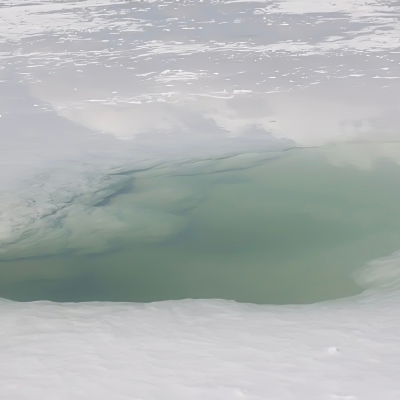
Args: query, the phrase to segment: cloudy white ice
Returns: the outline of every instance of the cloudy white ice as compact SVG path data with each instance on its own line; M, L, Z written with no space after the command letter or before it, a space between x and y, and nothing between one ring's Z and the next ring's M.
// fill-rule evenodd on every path
M400 160L400 2L396 0L251 0L175 0L1 0L0 13L0 260L11 269L23 260L44 260L66 254L74 256L96 256L119 251L121 242L133 247L170 241L187 228L187 210L200 210L205 198L212 197L213 184L208 177L275 163L304 151L316 151L333 169L368 174L384 164L397 177ZM387 239L387 253L369 261L355 273L356 282L365 290L359 295L311 304L285 305L254 304L215 299L180 300L145 303L99 302L73 303L0 301L0 399L66 399L221 400L230 399L306 400L338 399L353 400L400 399L400 321L397 314L400 301L400 246L396 241L397 231ZM376 205L385 204L387 223L398 224L395 203L382 200L386 193L397 190L385 174L378 176L385 188L376 198ZM369 248L372 242L359 242L360 246Z

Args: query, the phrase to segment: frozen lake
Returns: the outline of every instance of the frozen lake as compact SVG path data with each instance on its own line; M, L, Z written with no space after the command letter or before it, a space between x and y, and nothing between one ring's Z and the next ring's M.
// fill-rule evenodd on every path
M362 289L354 280L354 273L368 262L396 251L400 242L400 168L392 161L382 157L367 168L354 165L354 158L364 158L378 146L357 144L320 149L296 149L287 151L283 157L261 162L259 166L206 174L188 174L186 167L178 167L173 175L159 176L153 171L135 173L121 190L95 207L128 210L146 203L148 208L166 212L180 226L165 238L152 242L138 242L136 220L132 219L123 235L109 236L106 241L119 243L112 250L99 248L96 255L77 255L65 250L56 256L29 258L0 263L0 296L12 300L93 301L125 301L144 302L193 298L216 298L266 304L310 303L358 294ZM334 165L337 155L348 152L350 158L342 165ZM103 230L90 232L92 242L102 241ZM51 242L46 244L51 252Z

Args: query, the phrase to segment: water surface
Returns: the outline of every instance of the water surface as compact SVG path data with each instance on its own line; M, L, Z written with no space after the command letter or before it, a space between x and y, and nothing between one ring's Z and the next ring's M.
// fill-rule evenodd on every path
M130 238L129 234L116 251L82 255L67 252L59 255L0 262L0 297L22 301L40 300L67 301L125 301L144 302L188 298L221 298L247 302L276 304L309 303L353 295L363 291L353 280L353 273L368 261L388 254L400 248L400 168L395 163L382 159L369 169L361 169L352 165L335 166L328 162L323 151L314 149L302 149L289 152L285 157L269 161L252 168L209 174L185 175L185 167L171 176L137 176L135 183L102 203L98 207L133 207L137 205L138 189L147 185L164 190L155 191L152 200L155 208L167 210L185 223L179 233L159 242L141 242ZM190 192L191 196L178 193L183 188ZM139 228L132 225L132 232Z

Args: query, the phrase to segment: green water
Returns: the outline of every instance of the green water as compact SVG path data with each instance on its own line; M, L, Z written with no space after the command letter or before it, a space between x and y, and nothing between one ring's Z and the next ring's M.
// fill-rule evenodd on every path
M277 304L308 303L354 295L363 291L353 280L353 273L369 261L400 249L400 167L390 161L380 160L370 170L361 170L351 165L338 167L330 164L319 150L302 150L249 169L204 175L149 178L142 176L142 185L148 178L164 187L176 185L177 180L201 189L202 201L174 212L186 221L186 226L177 234L157 243L126 242L119 250L95 255L64 255L0 262L0 297L24 301L43 299L57 301L127 301L145 302L171 299L194 298L220 298L248 302ZM111 198L114 207L127 207L132 200L133 192Z

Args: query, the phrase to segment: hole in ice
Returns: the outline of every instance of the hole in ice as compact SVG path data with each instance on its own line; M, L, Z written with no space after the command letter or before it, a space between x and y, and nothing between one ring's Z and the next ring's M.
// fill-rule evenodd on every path
M400 169L396 164L387 160L376 161L372 168L360 168L351 164L336 166L328 162L325 153L320 150L304 149L292 152L288 155L248 169L187 176L177 173L173 176L156 177L136 176L134 184L110 197L96 207L117 210L146 205L147 209L167 213L185 221L186 225L180 231L157 241L137 240L137 227L133 222L123 241L119 235L115 240L120 245L96 254L79 255L72 252L44 257L36 257L0 262L0 297L23 301L37 300L70 301L131 301L144 302L188 298L222 298L246 302L280 304L316 302L360 293L362 289L353 281L352 274L370 260L391 253L399 248L400 238Z

